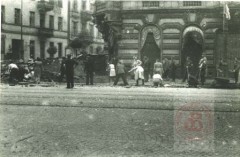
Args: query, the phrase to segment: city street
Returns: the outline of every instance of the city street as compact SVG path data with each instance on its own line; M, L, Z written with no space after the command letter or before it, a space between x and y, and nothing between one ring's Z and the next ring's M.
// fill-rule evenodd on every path
M137 87L126 88L118 86L114 87L102 86L78 86L74 89L67 89L62 85L55 87L29 87L0 85L0 157L7 157L17 156L28 157L66 157L97 156L103 157L128 156L134 157L147 156L180 156L184 157L189 156L224 156L237 157L240 153L240 90L191 88L159 88Z

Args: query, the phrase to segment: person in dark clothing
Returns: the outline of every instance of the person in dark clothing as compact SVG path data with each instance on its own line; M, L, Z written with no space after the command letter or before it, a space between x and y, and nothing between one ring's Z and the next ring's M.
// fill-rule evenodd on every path
M144 56L143 62L144 76L144 80L145 78L144 82L148 82L149 78L150 71L151 69L150 70L151 64L148 57Z
M190 57L187 57L186 60L185 66L184 67L185 71L184 76L182 82L183 82L187 81L185 80L188 79L189 73L191 70L193 66L193 64L191 60L190 61Z
M176 71L177 67L175 62L173 58L171 60L170 66L170 70L173 83L174 82L175 82L176 75Z
M74 69L77 64L78 66L78 64L75 60L71 59L71 55L69 55L71 54L67 55L67 58L65 62L66 72L67 88L73 88L74 86Z
M238 83L239 73L240 67L239 63L238 58L235 57L234 64L234 71L233 69L235 82L237 84Z
M89 85L89 82L92 86L93 84L93 82L94 70L95 72L94 67L94 61L93 59L89 54L86 58L85 66L84 70L86 74L86 85Z
M60 67L60 71L59 82L62 82L63 79L66 71L65 63L66 59L65 57L62 57L61 66Z
M122 78L123 81L125 86L129 84L128 83L125 76L125 67L121 60L119 60L117 65L116 68L116 78L114 84L114 85L118 85L117 84L119 80L119 78Z

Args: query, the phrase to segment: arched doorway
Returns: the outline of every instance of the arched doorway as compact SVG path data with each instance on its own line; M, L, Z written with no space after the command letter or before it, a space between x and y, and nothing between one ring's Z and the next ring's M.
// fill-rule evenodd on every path
M141 50L141 58L142 60L144 56L147 56L152 64L157 60L155 59L160 59L160 50L154 38L154 36L152 32L149 32L147 35L145 42Z
M189 26L191 27L188 27L184 30L183 35L182 49L181 58L182 67L184 70L184 66L186 61L187 56L188 58L189 56L193 63L193 74L196 75L198 71L198 65L199 61L201 58L203 51L203 34L202 30L194 26Z

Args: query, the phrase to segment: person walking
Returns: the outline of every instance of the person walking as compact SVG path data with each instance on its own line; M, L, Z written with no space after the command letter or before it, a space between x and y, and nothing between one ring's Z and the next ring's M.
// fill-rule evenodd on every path
M38 84L40 84L41 74L43 69L43 65L41 64L43 64L40 58L38 56L35 62L34 68L34 72L35 82Z
M239 61L237 57L235 57L234 62L234 71L233 69L235 82L237 84L238 83L239 73L240 68Z
M121 60L119 60L116 67L116 78L113 85L115 86L115 84L116 86L119 80L119 78L122 78L123 81L125 86L129 85L128 84L127 79L126 81L125 71L125 67Z
M71 58L71 54L69 54L68 53L67 58L64 64L65 64L66 70L66 74L67 86L68 90L69 88L73 88L74 86L74 69L76 65L77 67L78 63L76 61Z
M144 70L141 65L143 63L139 60L137 60L136 63L135 67L130 70L129 72L134 71L134 77L136 82L136 86L140 85L139 84L139 80L142 80L142 85L144 85Z
M170 73L172 74L170 74L172 78L172 81L175 82L176 75L176 71L177 67L174 59L172 57L170 65Z
M148 82L149 80L149 76L150 72L151 68L150 70L151 64L148 57L144 56L143 61L144 76L144 78L145 80L143 81Z
M86 60L84 70L86 74L86 85L89 85L90 82L90 85L93 85L94 68L94 61L93 59L89 54L86 58Z

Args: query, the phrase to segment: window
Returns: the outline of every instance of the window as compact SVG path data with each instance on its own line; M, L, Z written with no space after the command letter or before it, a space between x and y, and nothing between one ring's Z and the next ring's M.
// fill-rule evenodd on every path
M143 7L159 7L159 1L143 1L142 3Z
M62 17L58 17L58 30L61 31L62 31L63 27L62 29L63 25L63 18Z
M86 10L86 1L84 0L82 2L82 10Z
M58 7L62 8L62 0L58 0Z
M62 43L58 43L58 57L62 57Z
M201 6L202 4L202 2L200 1L183 1L183 6Z
M35 26L35 12L30 11L30 26Z
M34 40L30 40L30 58L35 58L35 41Z
M1 20L3 24L5 21L5 6L2 5L1 8Z
M54 16L53 15L49 15L49 28L54 29Z
M77 0L74 0L73 3L73 10L76 11L78 10L78 5Z
M72 21L73 26L72 24L73 28L73 33L74 35L78 34L78 22L74 21Z
M5 54L5 35L1 35L1 54Z
M45 27L45 15L46 14L42 13L40 15L40 27L43 28Z
M15 9L15 23L16 25L20 25L21 19L21 10L16 8Z

